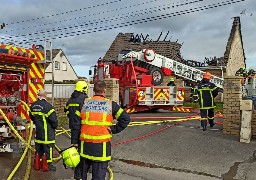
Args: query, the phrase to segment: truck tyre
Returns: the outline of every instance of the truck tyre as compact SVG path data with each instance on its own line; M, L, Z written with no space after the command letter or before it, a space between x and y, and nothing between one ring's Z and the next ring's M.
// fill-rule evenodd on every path
M155 86L160 85L163 81L163 73L160 68L155 68L157 67L153 68L152 68L149 73L150 73L150 74L152 77L152 84Z

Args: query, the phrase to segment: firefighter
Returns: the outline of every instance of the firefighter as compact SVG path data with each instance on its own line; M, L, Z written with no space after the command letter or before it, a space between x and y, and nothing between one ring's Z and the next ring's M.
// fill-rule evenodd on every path
M191 102L196 103L198 102L198 89L196 83L193 83L191 89L191 95L190 96Z
M215 125L214 122L214 108L216 107L214 102L214 98L218 95L218 89L216 85L210 82L211 76L212 75L208 72L206 72L203 76L203 77L202 81L198 84L199 105L200 105L201 125L203 127L203 131L206 131L207 127L207 120L209 121L210 127L213 127Z
M81 119L80 115L83 103L84 103L85 98L87 98L88 88L88 84L84 81L78 81L76 84L75 89L70 98L66 104L64 111L68 117L69 121L69 127L71 130L71 136L72 136L71 140L71 144L79 144L79 142L77 140L80 138L75 136L77 135L78 137L80 130L80 125ZM76 175L77 173L78 175L80 170L79 168L75 168Z
M79 131L75 132L78 134L72 134L72 139L75 139L76 144L73 144L73 146L78 146L80 153L81 158L80 162L76 168L80 168L80 174L74 174L74 179L81 179L86 180L88 171L92 165L92 179L99 180L105 180L108 164L111 159L111 141L112 135L120 132L124 130L128 125L130 121L129 115L115 102L105 98L106 94L106 85L104 81L97 81L94 85L94 91L95 95L91 98L86 98L82 107L81 114L81 123L75 126L81 126L80 133ZM118 120L117 121L116 126L112 124L114 119ZM77 143L80 141L79 146Z
M29 114L31 119L34 123L36 128L36 132L35 143L36 154L35 158L42 158L43 160L41 162L40 166L43 171L56 171L56 167L52 165L52 161L53 147L55 143L55 130L58 126L58 122L55 110L54 110L52 105L46 100L47 96L47 92L43 89L38 91L38 100L33 103L32 104L30 108ZM35 159L35 162L40 163L40 159L39 161ZM44 156L46 156L46 162L44 161ZM39 165L38 164L34 164L34 167Z
M176 86L174 82L174 79L175 78L171 77L169 82L168 82L167 86Z
M256 72L251 68L250 68L247 74L248 78L248 84L252 84L253 83L253 79L255 76Z
M246 66L244 66L240 67L236 72L235 75L238 76L243 77L243 79L241 79L241 84L244 84L246 79L247 73L245 67Z

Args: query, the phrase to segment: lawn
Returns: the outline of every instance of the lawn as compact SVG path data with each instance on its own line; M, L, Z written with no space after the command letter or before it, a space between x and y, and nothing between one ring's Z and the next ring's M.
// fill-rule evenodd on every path
M68 120L67 116L60 116L59 118L58 116L58 121L59 127L61 127L67 125L68 125Z
M186 102L185 101L184 106L187 107L199 108L199 103L197 103ZM223 109L223 103L219 102L216 102L216 106L215 110L220 111L224 110Z

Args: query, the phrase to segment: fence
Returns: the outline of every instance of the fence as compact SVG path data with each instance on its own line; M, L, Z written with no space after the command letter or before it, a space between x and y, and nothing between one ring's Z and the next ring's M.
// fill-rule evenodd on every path
M54 84L54 98L70 98L70 97L73 92L75 88L75 84ZM52 96L52 84L45 84L45 90L49 93L48 97L51 98Z
M75 89L75 84L55 84L54 87L54 98L70 98L71 95ZM49 93L48 97L51 98L52 96L52 84L45 84L45 90ZM88 95L89 97L93 96L93 84L89 84L89 88Z

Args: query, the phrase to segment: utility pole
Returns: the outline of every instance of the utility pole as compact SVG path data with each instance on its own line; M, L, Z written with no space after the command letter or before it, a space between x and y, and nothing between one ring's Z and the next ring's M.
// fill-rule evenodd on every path
M47 40L45 40L44 45L44 56L45 58L44 69L46 72L46 63L51 63L52 65L52 90L51 96L52 106L54 106L54 72L55 66L52 55L52 42ZM49 49L48 50L50 55L49 60L47 58L47 45Z

